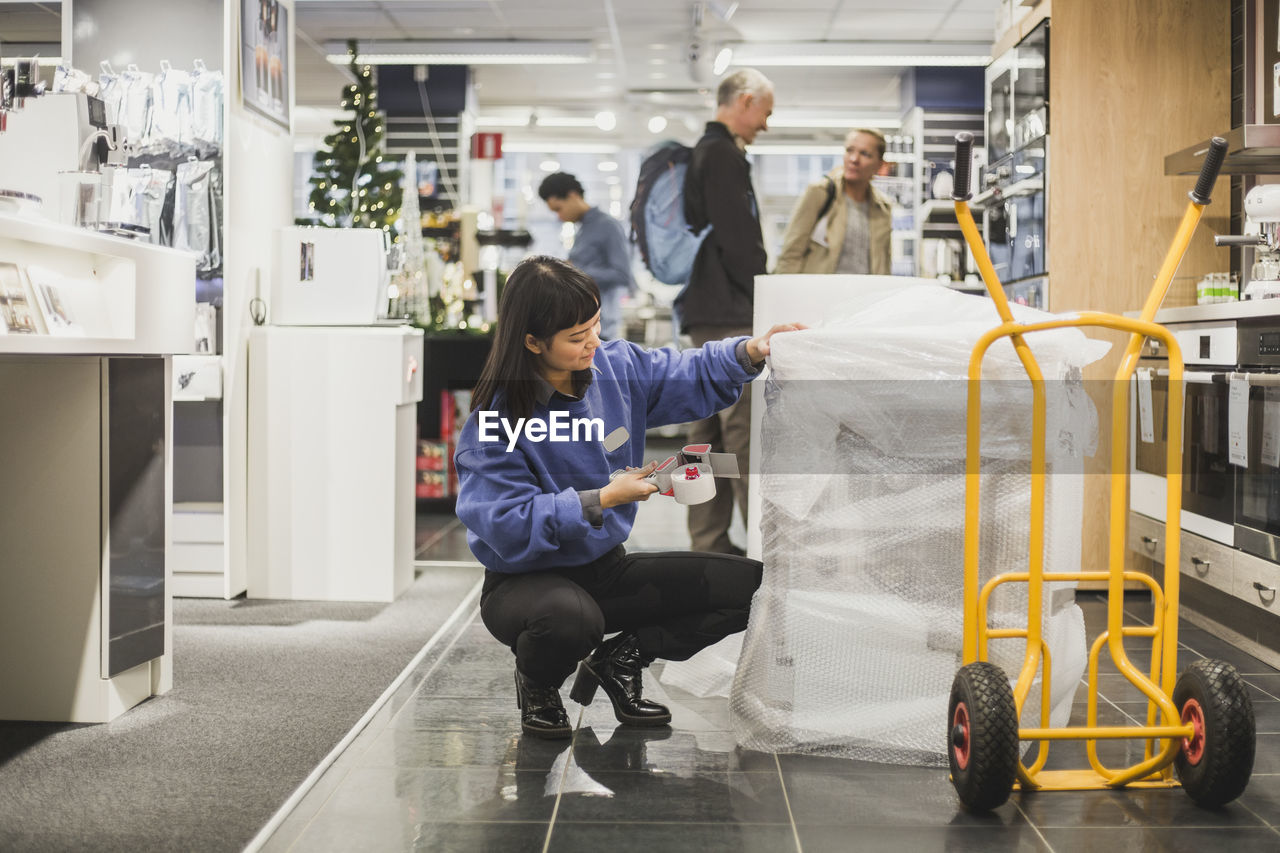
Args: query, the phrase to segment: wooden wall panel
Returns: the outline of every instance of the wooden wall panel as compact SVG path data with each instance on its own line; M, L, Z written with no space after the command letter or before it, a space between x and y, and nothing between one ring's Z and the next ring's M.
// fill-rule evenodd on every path
M1224 0L1054 0L1051 19L1048 267L1050 271L1050 309L1055 312L1078 310L1129 311L1140 309L1183 214L1195 177L1165 177L1164 156L1229 128L1229 3ZM1108 382L1118 363L1118 346L1087 374L1092 395L1099 408L1100 437L1097 455L1087 463L1084 563L1088 568L1105 568L1107 559L1110 400ZM1194 304L1195 283L1204 273L1228 269L1228 251L1212 246L1212 234L1227 232L1229 180L1222 177L1164 305ZM1094 335L1120 341L1123 336Z

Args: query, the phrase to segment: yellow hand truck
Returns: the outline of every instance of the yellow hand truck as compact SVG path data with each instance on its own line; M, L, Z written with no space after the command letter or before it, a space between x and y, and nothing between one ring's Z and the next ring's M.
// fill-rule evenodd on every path
M1154 320L1206 205L1226 153L1225 140L1213 139L1186 211L1138 319L1098 312L1081 312L1035 323L1016 322L969 209L972 134L957 134L953 199L959 223L1002 323L982 335L972 350L968 375L963 609L964 615L963 665L954 678L948 709L948 753L951 780L965 809L985 812L1005 803L1016 786L1021 791L1183 787L1198 805L1217 808L1242 794L1252 773L1256 738L1254 715L1248 689L1232 665L1203 659L1190 665L1176 681L1179 572L1178 552L1182 464L1183 359L1176 338ZM1113 383L1109 552L1108 571L1046 572L1043 567L1046 441L1046 400L1043 377L1025 337L1032 332L1085 325L1128 332L1129 338ZM982 362L988 348L1003 337L1009 337L1032 385L1031 510L1027 571L1000 573L979 588L979 509ZM1169 352L1167 455L1166 547L1163 585L1145 573L1124 571L1129 385L1145 338L1163 341ZM1051 659L1042 635L1043 583L1098 581L1107 583L1107 627L1089 649L1087 714L1085 726L1050 727ZM1099 726L1097 720L1099 655L1105 644L1117 669L1149 700L1145 726ZM993 590L1005 583L1028 584L1027 628L988 628L987 607ZM1105 739L1145 739L1144 760L1117 770L1104 766L1097 756L1097 741ZM1013 688L1002 669L987 660L989 639L1026 638L1025 657ZM1123 600L1126 581L1143 582L1151 592L1154 612L1151 626L1124 625ZM1089 769L1045 770L1051 741L1085 740ZM1151 639L1150 673L1145 675L1129 659L1122 641L1128 636ZM1042 669L1040 727L1020 727L1022 711L1037 674ZM1040 744L1031 766L1022 764L1020 741Z

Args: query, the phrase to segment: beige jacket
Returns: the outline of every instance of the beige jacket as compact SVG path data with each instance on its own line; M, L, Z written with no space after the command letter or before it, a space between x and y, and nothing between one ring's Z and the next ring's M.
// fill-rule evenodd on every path
M809 185L798 199L792 212L774 273L833 273L840 255L846 230L846 209L842 166L838 166L828 174L835 185L835 196L825 219L825 231L818 227L818 216L828 196L827 181L823 180ZM891 208L889 200L872 186L868 192L871 203L868 216L870 231L870 273L874 275L891 275Z

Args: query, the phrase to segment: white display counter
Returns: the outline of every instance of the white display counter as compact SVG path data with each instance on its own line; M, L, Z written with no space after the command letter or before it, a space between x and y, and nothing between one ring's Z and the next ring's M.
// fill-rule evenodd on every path
M137 703L172 687L172 607L169 516L171 501L171 354L190 349L194 316L194 257L185 253L63 226L0 215L0 327L0 447L4 447L5 473L0 479L0 704L1 719L83 722L107 722ZM22 331L40 311L37 332Z
M416 403L422 398L423 332L409 327L263 327L252 330L249 341L248 536L248 597L263 598L390 602L410 584L413 578L415 498Z

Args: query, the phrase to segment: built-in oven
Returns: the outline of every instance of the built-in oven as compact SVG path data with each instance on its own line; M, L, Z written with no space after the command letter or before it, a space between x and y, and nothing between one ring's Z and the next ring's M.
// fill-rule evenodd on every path
M1182 413L1183 439L1181 528L1229 546L1235 541L1236 468L1230 462L1229 385L1227 378L1238 359L1235 321L1171 325L1184 355L1184 403ZM1168 357L1165 347L1148 339L1132 387L1130 456L1131 462L1130 509L1164 522L1166 501L1165 455L1167 444Z
M996 58L986 70L986 139L988 164L982 171L980 189L972 205L982 210L985 243L995 271L1011 300L1047 309L1047 189L1045 184L1048 120L1049 21L1045 20L1005 54Z
M1241 438L1247 454L1246 465L1237 469L1235 545L1242 550L1274 562L1280 562L1280 321L1275 318L1240 320L1240 367L1235 380L1248 386L1247 431Z

